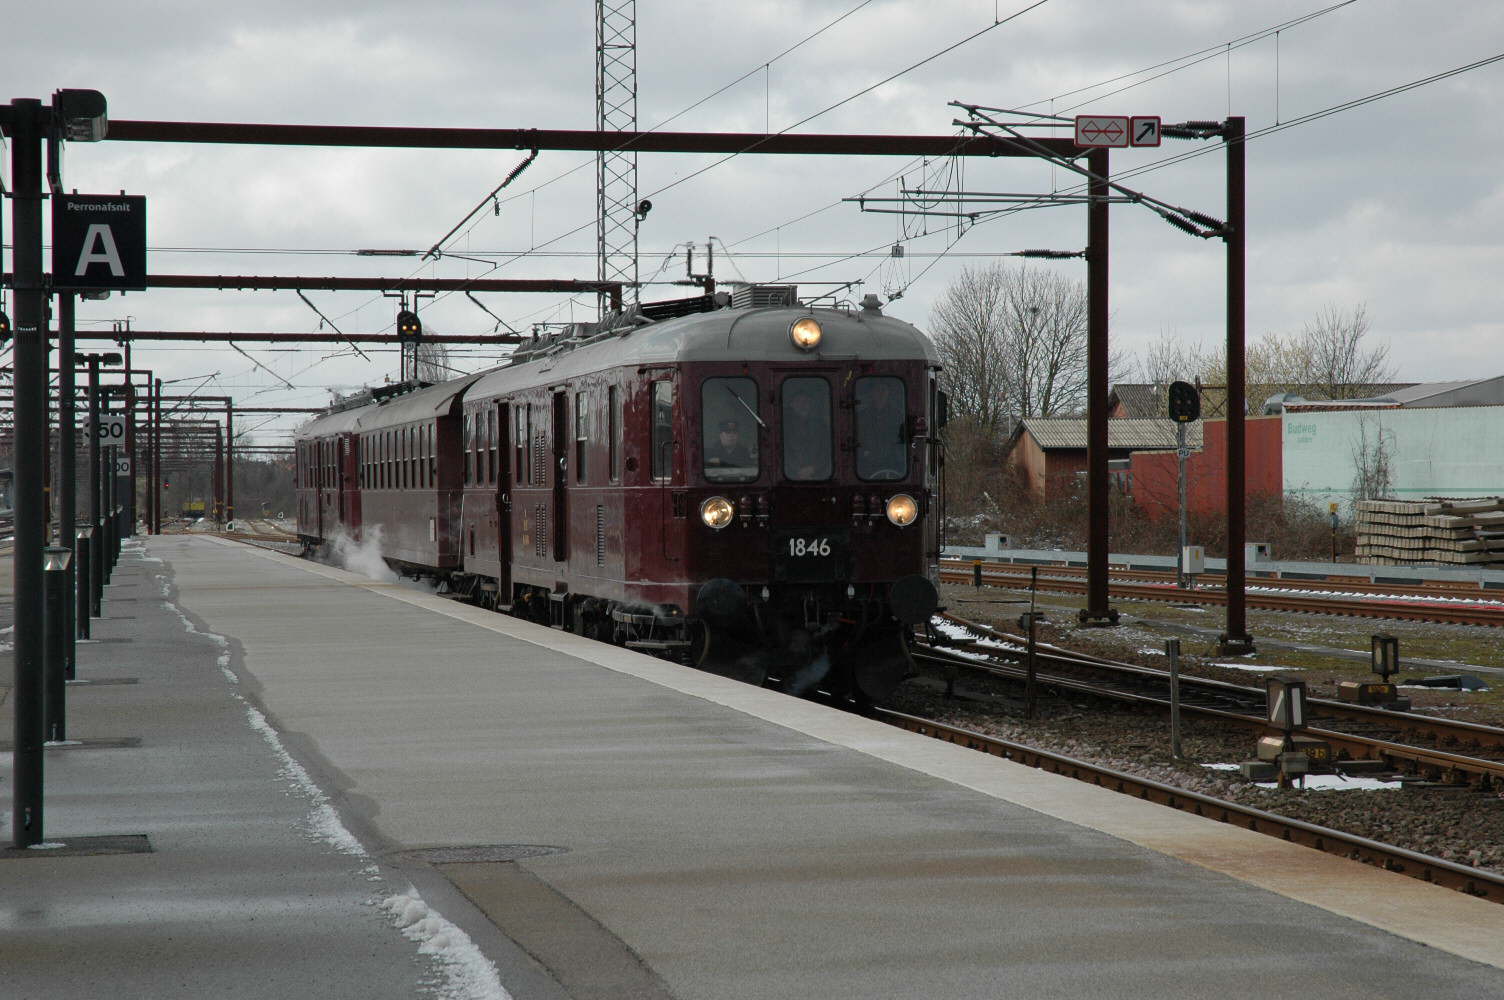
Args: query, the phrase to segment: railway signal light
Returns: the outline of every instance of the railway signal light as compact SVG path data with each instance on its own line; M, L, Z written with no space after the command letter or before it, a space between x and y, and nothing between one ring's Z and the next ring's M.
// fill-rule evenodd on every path
M1174 381L1168 388L1168 416L1177 423L1189 423L1200 418L1200 393L1194 385L1183 381Z
M0 346L2 346L10 340L12 331L10 319L6 313L0 310Z
M398 312L396 321L398 341L415 343L421 339L422 331L421 322L415 312L405 309Z

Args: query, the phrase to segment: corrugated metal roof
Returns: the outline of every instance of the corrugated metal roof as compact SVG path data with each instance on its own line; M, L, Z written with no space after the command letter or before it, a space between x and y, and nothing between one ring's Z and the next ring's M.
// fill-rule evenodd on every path
M1166 388L1164 384L1144 384L1120 383L1113 386L1111 393L1128 416L1137 418L1158 417L1166 412ZM1250 416L1259 414L1270 397L1283 393L1295 394L1306 401L1325 401L1330 397L1322 387L1315 385L1250 383L1245 388L1245 405ZM1350 398L1377 398L1415 387L1417 383L1348 384L1345 395ZM1226 416L1226 387L1222 385L1202 385L1202 418L1217 418Z
M1109 448L1132 450L1173 449L1177 447L1176 424L1167 418L1119 418L1108 421ZM1084 449L1088 447L1088 421L1084 418L1029 418L1022 421L1023 430L1030 434L1043 449ZM1199 449L1202 444L1202 430L1200 420L1187 425L1186 437L1188 446Z

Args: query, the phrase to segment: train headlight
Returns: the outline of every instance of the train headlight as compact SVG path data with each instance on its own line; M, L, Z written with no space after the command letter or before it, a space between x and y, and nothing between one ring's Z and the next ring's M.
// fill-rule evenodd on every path
M716 496L708 499L703 502L700 509L700 513L703 523L707 526L714 529L722 529L731 523L734 517L735 510L731 501L723 497Z
M790 336L795 346L802 350L809 351L815 349L820 343L823 331L818 321L812 317L805 316L795 321L790 328Z
M918 518L918 506L914 498L906 494L897 494L888 500L886 506L886 514L892 524L902 527L911 524Z

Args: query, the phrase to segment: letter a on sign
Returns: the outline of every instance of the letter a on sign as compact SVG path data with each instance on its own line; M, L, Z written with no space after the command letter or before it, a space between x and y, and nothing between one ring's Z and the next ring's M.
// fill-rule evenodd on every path
M125 275L125 269L110 226L105 224L90 224L85 233L83 246L74 275L85 276L91 263L100 262L107 264L113 277L122 279Z
M58 290L144 290L147 286L146 200L143 196L59 194L52 199L52 265L53 287Z

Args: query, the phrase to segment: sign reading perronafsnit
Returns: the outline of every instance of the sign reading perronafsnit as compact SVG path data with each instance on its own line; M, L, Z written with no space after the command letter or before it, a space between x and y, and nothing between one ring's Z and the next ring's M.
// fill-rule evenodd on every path
M52 287L60 290L77 289L143 290L147 287L146 245L146 200L144 196L67 194L53 197Z

